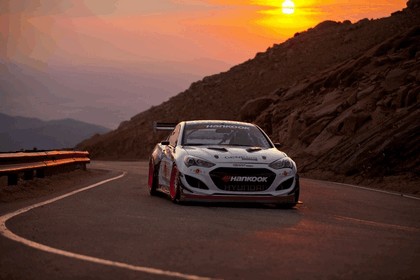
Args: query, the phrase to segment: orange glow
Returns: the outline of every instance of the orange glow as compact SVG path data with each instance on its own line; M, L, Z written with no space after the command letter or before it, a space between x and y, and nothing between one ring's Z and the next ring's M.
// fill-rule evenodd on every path
M405 8L407 0L288 0L240 0L161 0L157 1L135 0L0 0L0 60L6 75L5 93L0 92L0 106L6 114L53 119L67 117L79 119L116 128L120 122L153 105L157 105L187 88L194 82L206 76L228 71L232 67L255 57L257 53L264 52L275 44L280 44L296 34L307 30L326 20L342 21L349 20L354 23L365 18L372 19L386 17ZM287 6L294 2L294 12ZM29 84L29 76L34 85Z
M295 33L304 31L315 26L322 21L329 20L341 21L348 20L355 22L364 18L377 18L390 16L391 13L405 8L405 0L398 0L394 1L388 0L375 1L374 3L368 3L364 0L343 1L331 0L325 0L321 1L317 0L286 0L282 1L278 0L251 0L251 3L257 6L259 17L254 19L254 24L261 27L260 32L268 37L278 37L286 39L292 37ZM292 14L290 6L287 11L290 13L284 13L284 6L286 2L292 2L295 6Z
M304 31L326 20L342 21L347 20L354 22L364 18L376 18L388 16L393 12L403 9L407 0L380 0L368 2L364 0L217 0L179 0L157 1L115 0L116 4L106 1L93 2L89 1L77 1L69 7L56 5L53 14L39 14L44 10L49 12L50 8L31 11L24 9L19 13L2 14L3 22L1 32L8 38L7 53L17 58L27 56L43 62L52 58L56 61L73 63L79 61L95 60L99 63L110 62L169 61L189 61L205 57L231 64L238 64L273 45L285 41L296 33ZM48 5L47 1L41 1L42 5ZM291 4L294 3L293 14ZM109 3L102 6L102 2Z
M265 29L264 31L267 35L271 33L283 38L291 38L296 32L303 31L315 25L316 25L318 12L314 8L311 2L314 1L305 1L297 0L293 1L294 4L293 13L285 13L283 7L279 5L279 1L265 0L259 0L259 4L265 3L265 6L260 6L263 8L259 11L260 17L254 22ZM302 3L305 2L305 5Z

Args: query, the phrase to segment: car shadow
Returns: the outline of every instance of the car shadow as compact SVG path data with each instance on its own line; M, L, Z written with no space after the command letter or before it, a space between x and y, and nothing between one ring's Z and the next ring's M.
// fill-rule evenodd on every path
M287 205L282 205L258 203L242 202L208 202L185 201L181 202L178 202L179 205L184 206L207 207L213 207L236 208L242 208L265 209L280 209L286 211L298 211L300 207L300 206L304 203L300 202L296 205L297 206L291 207Z

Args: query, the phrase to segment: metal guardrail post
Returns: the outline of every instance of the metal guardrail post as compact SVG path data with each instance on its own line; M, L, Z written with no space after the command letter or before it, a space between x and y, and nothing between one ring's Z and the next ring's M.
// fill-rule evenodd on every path
M36 172L36 177L39 178L45 178L45 168L39 168L41 169L36 169L35 174Z
M34 170L28 170L24 171L24 180L32 180L34 177Z
M8 175L8 185L17 185L18 181L18 174L16 173L12 173Z
M0 176L8 176L8 185L17 185L19 179L19 175L23 175L23 180L31 180L35 177L40 178L57 173L74 170L78 168L86 171L86 164L90 162L89 153L86 151L48 151L44 152L30 152L22 153L24 152L10 153L0 153Z

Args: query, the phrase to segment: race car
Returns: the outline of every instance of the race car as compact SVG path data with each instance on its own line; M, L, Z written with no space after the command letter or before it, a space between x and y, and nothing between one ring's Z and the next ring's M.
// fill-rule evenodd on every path
M299 179L295 162L283 152L277 149L278 145L273 143L264 131L256 125L244 122L217 120L199 120L195 121L183 121L177 124L159 123L155 124L155 130L172 130L169 136L155 146L149 161L148 185L150 195L156 195L158 191L167 194L173 202L192 201L217 202L242 202L272 204L284 207L293 207L298 203L300 190Z

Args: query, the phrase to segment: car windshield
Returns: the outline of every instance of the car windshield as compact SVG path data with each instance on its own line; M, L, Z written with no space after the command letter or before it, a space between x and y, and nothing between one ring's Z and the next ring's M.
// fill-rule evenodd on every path
M182 145L186 146L209 145L246 146L253 147L270 148L272 147L266 136L255 126L243 124L209 123L202 123L198 124L196 123L188 124L188 122L185 126L182 141Z

